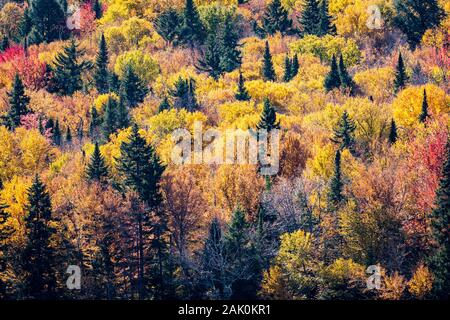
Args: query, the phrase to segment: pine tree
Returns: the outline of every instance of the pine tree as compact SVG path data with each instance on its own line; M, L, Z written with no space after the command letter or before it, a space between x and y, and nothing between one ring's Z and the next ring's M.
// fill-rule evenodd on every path
M50 91L62 95L71 95L75 92L82 89L83 85L81 76L84 70L91 68L92 64L87 61L79 61L86 51L79 49L74 39L72 39L69 45L65 47L62 52L58 53L55 59L53 68L51 68L54 75L52 81L50 88Z
M336 32L336 28L334 24L332 23L332 19L329 13L328 2L327 0L321 0L320 11L319 16L318 35L320 36L324 36L328 34L335 34Z
M25 93L25 88L18 74L16 74L14 80L11 92L8 93L10 109L7 114L5 121L7 125L11 130L19 126L21 121L21 117L31 112L28 106L30 99Z
M96 138L98 134L98 128L102 122L101 119L98 114L97 110L95 106L94 105L91 109L90 117L89 132L90 137L92 137Z
M62 141L61 136L61 132L59 124L59 120L56 120L55 124L52 131L52 139L54 144L58 146L60 146Z
M171 95L175 98L174 107L177 108L184 108L191 112L195 111L199 106L196 99L195 90L195 83L192 78L188 79L184 79L180 76L174 84L174 88L169 91Z
M403 58L401 52L399 53L398 62L396 68L396 73L394 83L394 92L397 93L405 87L408 80L408 76L407 76Z
M436 298L445 300L450 298L450 235L449 231L450 219L450 140L448 140L446 150L446 159L443 167L442 176L439 187L436 193L435 207L430 217L432 234L434 239L434 249L428 260L428 265L434 276L433 287L433 292Z
M292 78L292 69L291 60L288 55L286 55L284 65L284 70L283 81L285 82L289 82Z
M349 90L349 93L352 94L354 90L355 85L353 80L349 74L346 68L343 57L344 56L340 55L339 66L339 74L340 78L341 86L344 89Z
M276 76L275 73L272 60L272 55L271 55L268 41L265 42L265 46L264 57L263 55L264 60L262 72L263 77L265 81L275 81Z
M70 127L67 127L66 135L65 138L65 142L70 145L72 142L72 135Z
M6 262L8 261L9 255L8 248L8 244L9 240L15 231L12 226L7 224L9 217L10 219L10 214L4 210L8 208L8 206L0 202L0 275L5 271L6 267ZM4 282L2 277L0 277L0 299L6 299L6 283ZM1 189L1 182L0 180L0 191Z
M101 4L99 0L95 0L93 1L92 2L92 9L95 15L96 20L97 19L100 19L102 17L103 11L102 13L102 8Z
M226 250L236 256L240 259L244 258L246 243L247 245L248 238L247 229L250 227L246 221L244 212L239 206L234 212L227 232L224 238L224 245Z
M120 98L119 101L117 108L116 126L117 130L118 130L130 127L130 120L129 113L128 109L124 103L122 98Z
M9 38L6 36L4 36L0 45L0 51L2 52L9 48L10 44L9 43Z
M263 111L261 115L260 120L257 126L258 131L259 130L267 130L267 132L269 132L274 129L278 129L280 128L280 124L279 123L276 119L276 113L274 108L270 102L271 101L267 98L264 99L264 104Z
M60 3L56 0L29 0L30 6L29 15L31 23L30 34L30 43L52 42L52 41L60 39L65 39L68 34L68 29L67 31L65 13Z
M105 182L108 177L108 168L106 164L103 156L101 155L99 147L98 142L95 143L94 152L92 156L91 156L89 164L87 165L86 172L87 179L91 181L101 182Z
M223 70L221 67L221 53L220 48L217 44L215 35L209 34L206 41L205 47L206 47L205 51L202 56L198 61L198 65L196 65L196 68L207 73L216 80L223 74Z
M339 69L336 60L336 58L333 54L331 65L331 69L329 73L325 79L325 81L324 85L327 92L328 92L341 87L341 79Z
M84 122L82 118L81 117L77 125L76 130L76 135L80 144L83 140L84 134Z
M117 130L117 102L114 98L110 97L109 97L105 106L105 111L103 117L102 127L103 133L105 140L108 140L110 135L116 132Z
M320 13L319 4L317 0L306 0L304 4L304 8L301 17L299 21L303 28L303 33L306 34L316 35L320 35L320 27L319 27L321 20Z
M197 42L198 43L202 44L204 41L206 33L205 28L201 21L197 8L192 0L186 0L184 9L183 14L183 21L182 25L180 29L180 42L183 44L189 44L192 49Z
M110 91L115 93L119 94L120 92L121 83L117 74L113 72L109 72L109 87Z
M238 90L235 95L236 99L240 101L247 101L251 99L251 98L246 88L245 87L245 81L241 71L239 72L238 89Z
M263 29L267 34L272 35L278 32L285 34L291 31L292 25L292 20L289 19L287 10L283 8L280 0L274 0L269 4L267 6L263 18Z
M354 136L354 131L356 130L356 126L353 121L348 114L347 111L344 111L342 116L339 120L334 130L334 136L331 141L338 145L340 150L347 148L352 152L355 143Z
M415 49L417 45L419 45L426 30L435 28L440 25L441 21L445 18L445 12L440 6L438 0L424 0L420 1L414 0L406 0L402 1L396 1L394 2L396 12L394 18L394 25L400 29L406 36L408 42L412 49Z
M421 123L425 123L428 118L430 117L428 109L429 109L426 89L424 89L422 107L421 112L419 116L419 122Z
M127 65L125 73L121 85L121 94L125 102L128 107L133 108L144 101L144 99L148 93L148 89L143 82L135 72L131 65Z
M25 43L25 38L27 37L30 32L32 28L32 21L30 15L29 7L26 7L23 14L22 18L19 25L19 31L20 35L24 40Z
M171 108L171 106L167 97L164 97L164 98L161 102L158 108L158 113L163 112L165 110L170 110Z
M397 130L397 126L393 118L391 121L389 136L388 139L389 144L393 145L394 144L395 144L398 138Z
M98 52L95 61L94 78L97 90L101 94L107 93L109 89L109 79L108 62L109 58L108 55L108 51L106 41L104 35L102 34L100 39Z
M171 8L159 14L156 19L155 24L155 28L159 35L165 40L169 43L173 43L178 40L183 21L183 19L177 11Z
M56 231L52 225L53 221L50 195L47 191L45 186L37 175L27 193L28 203L25 208L27 213L25 216L26 240L22 254L23 268L25 279L25 289L27 297L41 299L55 297L56 284L55 275L57 273L55 263L55 252L50 243L50 239L54 235Z
M240 67L242 59L240 50L238 50L238 46L239 36L236 26L231 14L227 14L218 30L217 40L220 50L220 69L224 72L230 72Z
M297 53L295 53L292 59L291 64L291 79L292 79L296 76L297 76L299 69L299 64L298 57Z
M335 161L334 170L334 174L330 182L330 189L328 195L328 201L332 208L333 208L337 205L344 200L343 193L342 195L343 187L344 183L343 185L341 170L341 152L339 149L336 154Z

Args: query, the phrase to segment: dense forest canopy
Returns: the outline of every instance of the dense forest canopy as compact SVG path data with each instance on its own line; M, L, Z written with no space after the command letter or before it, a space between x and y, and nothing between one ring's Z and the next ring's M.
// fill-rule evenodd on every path
M450 296L450 145L449 134L450 86L450 0L17 0L1 2L0 15L0 299L444 299ZM211 138L233 132L265 132L272 140L263 151L268 163L233 161L251 153L237 148L206 162L206 153L191 152L191 136L193 149L218 148L224 140ZM174 133L188 135L188 153L176 162L173 155L181 149ZM69 287L67 270L81 270L81 278ZM275 171L263 170L275 160Z

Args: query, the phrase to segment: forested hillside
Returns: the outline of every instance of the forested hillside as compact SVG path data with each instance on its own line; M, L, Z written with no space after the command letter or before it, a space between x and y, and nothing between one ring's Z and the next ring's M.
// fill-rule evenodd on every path
M0 299L445 299L450 297L450 154L449 125L450 95L450 0L20 0L0 2ZM272 158L270 162L235 161L253 154L238 144L226 158L220 147L225 140L211 138L228 132L267 133L273 141L264 152ZM213 147L220 152L214 161L208 161L206 152ZM185 145L182 153L178 137L193 137Z

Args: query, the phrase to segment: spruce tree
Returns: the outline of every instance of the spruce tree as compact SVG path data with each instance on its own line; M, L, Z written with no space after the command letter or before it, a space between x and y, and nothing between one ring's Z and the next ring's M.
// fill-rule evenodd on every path
M430 216L432 234L434 242L432 254L428 257L428 265L433 275L433 293L436 298L445 300L450 298L450 235L449 231L450 219L450 141L448 139L446 149L446 158L443 166L442 175L438 189L436 193L435 207Z
M98 128L100 125L102 121L102 120L99 116L97 110L95 106L94 105L91 109L90 116L89 133L90 137L92 137L96 138L98 134Z
M196 98L195 89L195 83L192 78L184 79L180 76L174 84L174 88L169 91L171 95L175 98L174 105L175 108L184 108L191 112L195 111L199 106Z
M334 174L330 182L330 187L328 195L328 200L329 204L333 209L337 205L344 200L343 193L342 195L344 185L342 180L341 165L341 152L342 151L338 150L335 157L334 168Z
M216 42L216 38L214 34L209 34L206 41L205 47L206 47L205 51L202 56L198 61L196 68L207 73L216 80L223 74L223 70L221 67L221 52L219 47Z
M123 129L129 127L130 125L130 118L128 109L124 103L123 104L123 99L122 96L119 100L117 107L116 126L117 130Z
M25 287L26 296L30 298L43 299L55 298L56 282L55 276L57 272L55 267L55 251L50 242L52 237L56 231L53 226L53 220L50 196L37 174L32 184L27 193L28 203L25 208L26 212L25 219L26 239L22 253L23 268L25 279L24 283Z
M274 129L280 129L280 125L276 118L276 114L275 109L270 102L271 101L267 98L264 99L264 104L263 111L261 115L259 123L257 125L257 129L260 130L267 130L267 132L269 132Z
M194 0L186 0L184 9L183 14L183 20L182 25L180 28L180 42L183 44L188 44L192 49L196 43L203 44L206 34L205 28L201 21L197 8L193 1Z
M336 127L334 129L334 136L331 140L336 144L337 144L340 150L347 148L352 152L355 143L354 134L355 129L356 131L356 126L353 121L348 114L347 111L344 111L341 118L339 120Z
M340 78L341 86L344 90L348 90L351 95L354 91L354 89L355 85L353 80L347 70L345 65L344 60L342 55L340 55L339 66L339 74Z
M173 43L178 40L181 29L182 23L183 23L183 19L177 11L171 8L158 15L155 21L155 28L158 34L165 40L169 43Z
M292 25L292 20L289 19L287 10L283 7L280 0L274 0L267 5L263 18L263 29L267 34L272 35L278 32L285 34L291 31Z
M251 99L251 98L245 86L245 81L241 71L239 72L238 89L238 90L235 95L236 99L240 101L247 101Z
M4 36L0 45L0 51L2 52L9 48L10 44L9 43L9 38L6 36Z
M148 93L148 89L146 86L133 69L131 65L127 65L125 73L123 79L121 83L121 95L124 99L125 102L128 107L133 108L144 101L144 99Z
M109 88L109 82L108 61L109 59L107 46L104 34L102 34L100 39L98 52L95 61L94 78L97 90L101 94L108 92Z
M108 140L110 135L116 132L117 130L117 102L114 98L110 97L109 97L105 106L105 111L103 116L102 127L104 138L106 140Z
M428 118L430 117L428 109L429 109L426 89L424 89L422 105L421 112L419 116L419 122L421 123L425 123Z
M266 41L265 44L265 49L263 59L264 59L262 73L263 77L265 81L275 81L276 76L275 73L272 60L272 55L271 55L268 41Z
M10 214L5 210L9 207L5 204L0 202L0 276L5 272L7 262L9 258L8 245L9 240L15 231L13 227L7 223L9 218L10 218ZM3 279L3 277L0 277L0 299L6 299L6 284ZM1 189L1 180L0 182L0 191Z
M335 34L336 32L336 28L332 21L332 19L329 13L328 2L328 0L321 0L319 18L318 31L318 35L320 36L324 36L328 34Z
M75 92L82 89L83 85L81 76L82 76L83 71L90 68L92 64L87 61L79 61L85 53L85 51L80 49L73 38L68 46L64 47L63 51L57 54L52 69L54 75L52 79L52 83L50 87L50 91L62 95L71 95Z
M59 120L56 120L55 124L52 131L52 139L54 144L58 146L60 146L62 141L61 132L59 122Z
M21 117L31 112L31 111L28 107L30 99L25 93L25 88L18 74L16 74L14 80L11 92L8 93L9 101L10 108L6 116L6 124L11 130L19 126L21 121Z
M388 139L389 144L393 145L394 144L395 144L398 138L397 130L397 126L393 118L391 121L389 136Z
M248 234L247 229L250 227L246 220L244 211L239 207L234 211L227 233L225 234L224 241L225 250L226 250L231 254L236 255L238 259L243 259L245 252L245 247L247 243L248 239Z
M66 26L66 19L64 11L58 0L29 0L30 7L29 16L31 22L30 35L30 43L50 42L56 40L65 39L68 34L68 30Z
M401 52L399 53L398 62L396 67L396 71L394 83L394 92L397 93L405 87L408 80L408 76L407 76L403 58Z
M30 12L29 7L26 7L23 14L21 21L20 19L19 27L19 31L20 35L24 41L25 43L25 38L27 37L31 30L33 24L30 16Z
M236 27L235 22L231 14L226 14L224 20L218 30L217 42L218 42L220 53L220 69L224 72L230 72L240 67L242 59L240 50L238 48L239 35Z
M284 70L283 81L285 82L289 82L292 78L292 69L291 60L288 55L286 55L284 65Z
M336 61L336 57L333 55L331 63L331 69L328 75L326 76L324 84L326 91L328 92L341 87L341 78L338 66Z
M92 3L92 9L95 15L95 19L99 19L102 17L103 11L102 13L102 8L101 4L99 0L93 0Z
M214 216L209 226L208 237L206 238L201 258L202 270L208 280L211 284L213 290L218 290L220 298L224 296L224 286L223 279L225 275L224 264L224 252L222 231L220 221Z
M70 145L72 142L72 135L70 127L67 127L66 135L65 138L65 142Z
M295 53L292 59L291 64L291 79L292 79L296 76L297 76L299 69L299 64L298 57L297 53Z
M170 110L171 108L171 106L167 97L164 97L160 104L158 108L158 113L163 112L165 110Z
M306 34L316 35L320 35L320 25L321 19L320 15L319 4L317 0L306 0L304 4L304 8L301 17L299 21L303 29L303 33Z
M406 36L409 45L414 49L420 44L423 36L428 29L432 29L439 26L441 22L445 17L445 12L440 6L438 0L423 0L421 1L413 0L394 1L395 8L394 25L400 29Z
M89 181L105 182L108 177L108 168L106 164L103 156L101 155L99 147L98 142L95 143L94 152L91 157L86 169L86 176Z

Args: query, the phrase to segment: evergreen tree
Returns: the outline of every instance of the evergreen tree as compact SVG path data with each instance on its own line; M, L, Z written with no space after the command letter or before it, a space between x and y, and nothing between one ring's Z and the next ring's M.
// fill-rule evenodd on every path
M113 72L109 72L109 87L110 91L115 93L120 94L120 91L121 83L117 74Z
M422 107L421 112L419 116L419 119L420 123L425 123L428 118L430 117L428 109L429 109L426 89L424 89Z
M275 73L272 60L272 55L271 55L268 41L266 41L265 44L265 49L263 58L264 60L262 72L263 77L265 81L275 81L276 76Z
M320 26L321 20L318 0L306 0L304 4L304 8L301 17L299 21L303 28L303 33L306 34L316 35L320 35Z
M87 179L91 181L102 182L106 181L108 177L108 168L106 164L103 156L101 155L98 143L96 141L93 155L91 156L89 164L87 165L86 172Z
M402 1L394 1L396 12L394 18L394 25L398 27L406 36L408 42L412 49L419 45L426 30L435 28L440 25L441 21L445 18L445 12L440 6L438 0L424 0L420 1L414 0L406 0Z
M102 8L101 4L99 0L93 0L92 3L92 9L95 15L95 16L96 19L100 19L102 17L103 11L102 13Z
M55 275L57 272L55 268L55 250L49 241L56 231L52 225L53 222L50 196L45 187L37 175L27 193L28 203L25 208L27 213L25 216L26 240L22 254L22 266L25 277L25 289L27 297L41 299L55 297L56 283Z
M197 8L193 1L194 0L186 0L184 9L183 14L183 20L182 25L180 29L180 42L183 44L189 44L192 49L197 42L198 43L202 44L204 41L206 33L205 28L201 21Z
M120 98L119 101L117 108L116 126L117 130L123 129L129 127L130 125L130 120L128 108L125 105L122 98Z
M268 131L266 132L269 132L274 129L278 129L280 128L280 124L279 123L276 119L276 114L275 109L270 102L271 101L267 98L264 99L264 104L263 111L261 115L260 120L257 126L257 130L264 129Z
M206 49L202 56L198 61L196 68L207 73L216 80L224 73L221 67L221 52L219 47L216 42L216 38L214 34L209 34L206 41L205 45Z
M19 25L19 31L20 35L24 40L25 43L25 38L27 37L31 30L33 25L32 22L30 15L29 7L26 7L23 14L22 18Z
M155 24L155 28L158 34L165 40L169 43L172 43L178 40L183 21L183 19L177 11L171 8L159 14L156 19Z
M86 51L80 50L74 39L72 39L69 45L64 48L62 52L58 53L55 59L53 68L51 68L54 74L50 88L50 91L63 95L71 95L75 92L82 89L83 85L81 76L83 71L91 67L91 63L87 61L79 61Z
M328 201L332 208L336 205L343 201L344 199L342 192L343 192L343 185L341 170L341 152L339 149L336 154L335 161L334 170L334 174L330 182L330 189L328 195Z
M246 221L244 212L239 206L234 212L229 226L228 231L225 235L224 240L224 247L229 253L237 256L237 259L241 259L245 258L245 247L248 241L248 237L247 230L250 227Z
M10 44L9 43L9 38L6 36L4 36L0 45L0 51L2 52L9 48Z
M433 286L433 292L436 298L441 299L449 299L450 295L450 235L449 231L450 219L450 140L448 140L446 150L446 158L443 167L442 176L439 187L436 193L435 207L430 217L432 234L434 239L434 249L428 260L428 265L434 277Z
M231 14L227 14L224 19L218 31L218 43L220 50L220 69L224 72L230 72L240 67L242 59L240 50L238 48L239 35L237 31L235 21L234 22Z
M71 144L72 142L72 135L70 127L67 127L66 136L65 135L65 140L67 144Z
M117 101L109 96L105 108L105 113L104 111L102 126L103 124L103 133L105 140L108 140L110 135L116 132L117 130Z
M133 69L131 65L127 65L125 73L121 85L121 95L124 99L127 106L133 108L144 101L144 99L148 93L148 89L146 86Z
M407 76L403 58L401 52L399 53L398 62L396 68L396 73L394 83L394 89L395 93L397 93L405 87L408 80L408 76Z
M285 82L289 82L292 78L292 69L291 60L288 55L286 55L284 65L284 70L283 81Z
M109 79L108 62L109 58L108 55L108 51L106 41L104 35L102 34L100 39L98 52L95 61L94 78L97 90L101 94L108 92L109 88Z
M65 13L60 3L56 0L29 0L30 5L29 16L31 22L30 35L30 43L50 42L56 40L65 39L68 34L68 29L67 31ZM26 27L22 30L25 31Z
M195 111L199 106L196 99L195 90L195 83L192 78L188 79L184 79L180 76L174 85L174 88L169 91L171 95L175 98L174 107L177 108L184 108L191 112Z
M332 23L332 19L329 13L328 0L321 0L319 18L318 31L318 35L320 36L324 36L328 34L335 34L336 32L336 28L334 24Z
M58 146L60 146L62 141L61 136L61 132L59 124L59 120L56 120L55 124L52 131L52 139L54 144Z
M6 116L5 122L10 129L14 129L20 125L21 117L31 112L28 106L30 99L25 93L25 88L18 74L16 74L14 80L11 92L8 93L9 101L10 108Z
M356 126L353 121L348 114L347 111L344 111L342 116L339 120L334 130L334 136L331 141L338 145L340 150L347 148L352 152L355 143L354 136L354 131L356 130Z
M164 97L164 98L161 102L158 108L158 113L163 112L165 110L170 110L171 108L171 106L167 97Z
M91 109L90 117L89 132L90 137L97 137L98 133L98 128L102 122L101 119L98 114L97 110L95 106L94 105Z
M344 89L349 90L349 93L352 94L354 90L355 85L353 80L347 70L345 65L344 60L342 55L340 55L339 66L339 74L340 78L341 86Z
M267 34L272 35L278 32L285 34L291 31L292 25L292 20L289 19L287 10L283 8L280 0L274 0L269 4L267 6L263 18L263 29Z
M341 87L341 78L338 66L336 60L336 58L333 54L331 65L331 69L328 75L326 76L324 85L327 92L328 92Z
M393 145L394 144L395 144L398 138L397 130L397 126L393 118L391 121L389 136L388 139L389 144Z
M236 99L240 101L247 101L251 99L251 98L246 88L245 87L245 81L241 71L239 72L238 89L238 90L235 95Z
M14 228L10 225L7 224L9 217L10 219L10 214L4 210L8 208L8 206L0 202L0 276L5 271L7 262L9 257L8 248L8 241L15 232ZM1 276L0 277L0 299L6 299L6 284ZM1 180L0 182L0 191L1 189Z
M296 76L297 76L299 69L299 64L298 57L297 53L295 53L292 59L291 64L291 79L292 79Z

